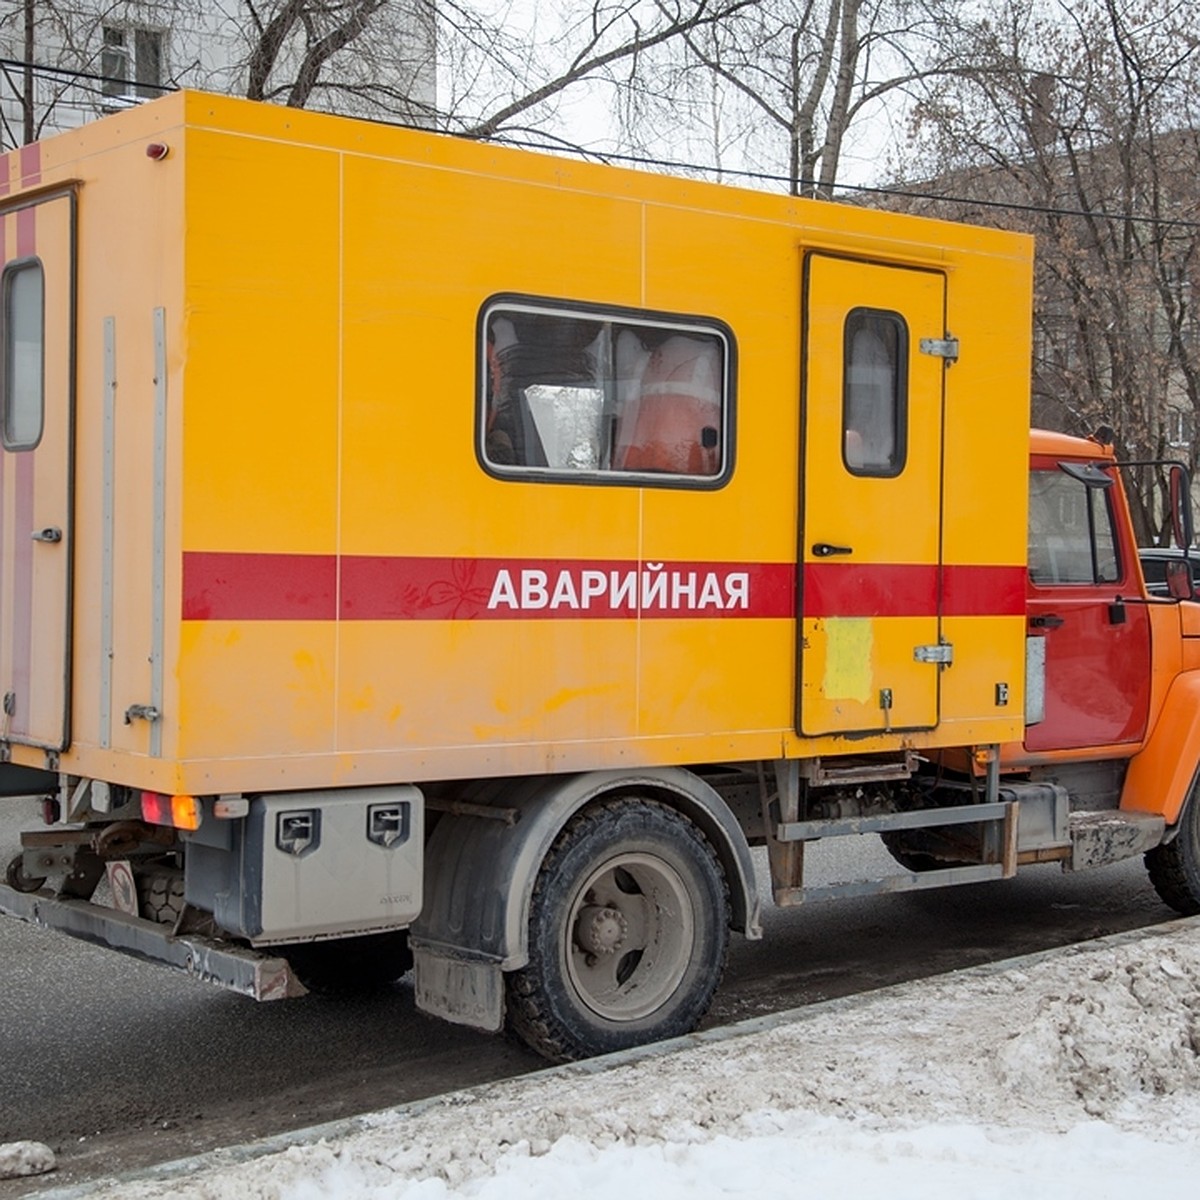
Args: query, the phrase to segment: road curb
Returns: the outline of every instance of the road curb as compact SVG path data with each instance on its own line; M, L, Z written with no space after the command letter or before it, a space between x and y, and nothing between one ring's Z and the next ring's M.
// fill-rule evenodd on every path
M725 1043L811 1020L823 1014L844 1014L906 995L930 983L982 979L1031 968L1045 961L1087 957L1104 951L1175 935L1190 928L1200 932L1200 915L1114 934L1093 940L965 968L798 1007L571 1064L549 1067L528 1074L427 1097L381 1110L306 1127L148 1167L59 1188L41 1189L29 1194L40 1200L82 1200L103 1190L138 1183L164 1183L260 1159L299 1146L341 1140L374 1128L382 1118L415 1118L432 1109L449 1104L464 1104L485 1099L489 1092L517 1083L524 1084L542 1080L594 1076L625 1066L669 1056L685 1050Z

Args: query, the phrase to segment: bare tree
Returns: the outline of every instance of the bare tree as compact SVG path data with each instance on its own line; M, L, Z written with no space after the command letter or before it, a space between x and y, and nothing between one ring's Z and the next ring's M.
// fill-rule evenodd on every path
M910 176L935 180L919 190L965 197L969 202L938 206L946 213L1033 231L1038 239L1033 377L1035 420L1085 434L1106 423L1115 427L1121 452L1132 460L1180 454L1196 466L1195 427L1200 414L1200 327L1194 305L1200 294L1200 209L1194 183L1200 150L1194 107L1200 77L1200 55L1191 6L1175 0L1066 0L1036 9L1010 0L954 34L962 57L955 74L930 87L916 112ZM1135 518L1143 539L1158 534L1154 490L1162 481L1145 475L1135 496Z
M685 33L685 55L674 55L627 97L626 133L645 143L645 130L670 129L669 139L677 146L689 130L727 164L727 147L736 147L735 159L750 171L785 178L791 193L830 197L839 179L853 135L872 123L873 152L877 154L884 125L905 102L905 90L915 81L942 68L938 37L944 12L956 10L956 0L791 0L759 0L722 20ZM683 129L668 124L673 115Z
M248 98L357 114L430 123L435 119L435 12L432 0L236 0L237 12L231 19L245 48L237 86Z
M37 140L53 124L61 106L84 107L93 116L101 90L99 58L102 44L101 29L121 0L107 0L85 7L53 0L23 0L0 14L0 96L12 102L0 106L0 150Z
M171 31L177 49L167 83L243 94L255 99L371 117L436 125L479 137L537 132L543 141L584 142L554 120L561 109L598 88L624 88L656 64L655 55L754 6L762 0L592 0L586 5L560 0L558 5L514 3L510 0L20 0L34 18L34 39L9 55L12 95L28 93L21 64L34 62L47 80L61 67L64 92L99 71L102 25L110 19L154 24ZM43 90L41 115L11 133L13 142L39 134L49 108L63 101ZM10 26L9 46L20 31L17 13L0 19L0 36ZM204 37L221 41L220 53L205 51Z
M560 138L566 130L553 120L560 105L587 89L593 101L632 86L654 86L649 80L662 61L659 54L679 52L685 39L719 27L758 5L762 0L592 0L587 6L562 0L561 7L513 5L510 0L488 13L458 0L440 0L439 11L443 60L441 106L446 125L474 137L492 137L503 131L514 133L538 128L545 137L558 125Z

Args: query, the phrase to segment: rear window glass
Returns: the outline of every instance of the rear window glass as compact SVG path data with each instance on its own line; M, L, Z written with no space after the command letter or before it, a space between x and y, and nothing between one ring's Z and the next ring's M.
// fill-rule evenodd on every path
M862 476L893 477L903 472L906 453L908 335L906 321L898 313L857 308L847 315L844 331L843 448L845 466L850 473Z
M14 451L34 448L41 438L44 406L44 276L41 263L36 260L26 260L8 265L0 279L0 352L4 360L0 376L0 434L5 448Z

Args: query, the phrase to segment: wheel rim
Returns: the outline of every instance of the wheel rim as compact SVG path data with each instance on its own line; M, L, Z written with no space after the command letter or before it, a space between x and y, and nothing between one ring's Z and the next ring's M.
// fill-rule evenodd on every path
M660 1008L677 989L687 971L693 946L695 922L692 900L680 874L669 864L654 855L627 852L605 862L582 883L570 907L563 947L567 977L582 1003L601 1018L616 1022L638 1021Z

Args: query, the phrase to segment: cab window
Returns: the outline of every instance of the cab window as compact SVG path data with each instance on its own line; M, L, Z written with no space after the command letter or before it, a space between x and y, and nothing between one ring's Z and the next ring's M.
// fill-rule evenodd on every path
M1109 488L1090 486L1056 468L1031 471L1030 477L1029 542L1029 569L1032 583L1042 586L1113 583L1121 579L1121 574Z

